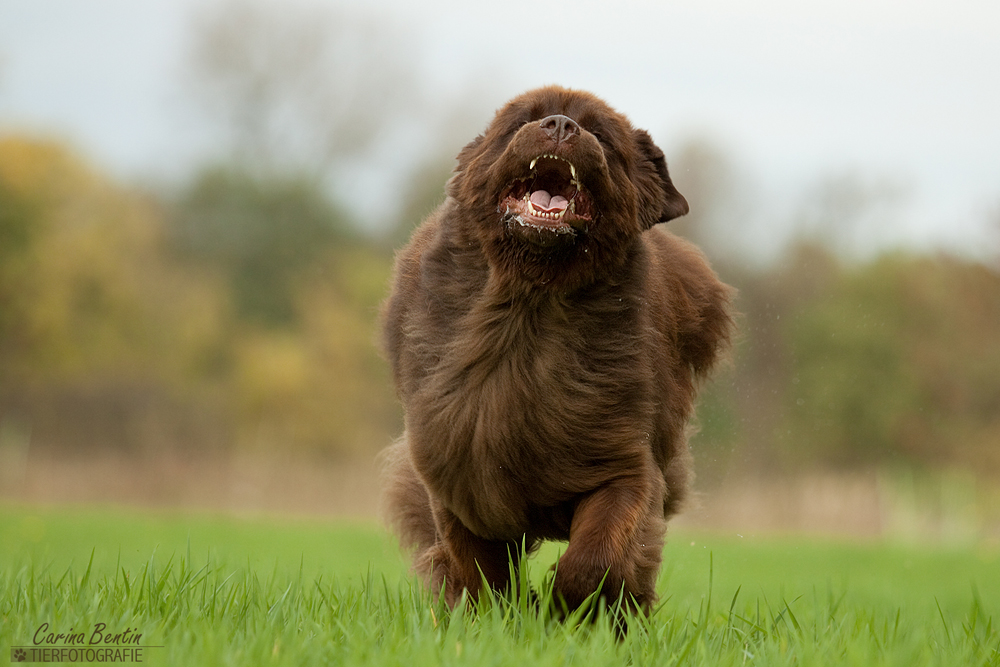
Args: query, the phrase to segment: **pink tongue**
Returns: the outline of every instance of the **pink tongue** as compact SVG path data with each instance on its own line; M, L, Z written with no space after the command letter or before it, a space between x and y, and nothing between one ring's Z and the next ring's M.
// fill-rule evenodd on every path
M535 208L545 212L561 211L567 207L569 203L567 199L559 195L552 196L546 190L537 190L531 193L530 199Z

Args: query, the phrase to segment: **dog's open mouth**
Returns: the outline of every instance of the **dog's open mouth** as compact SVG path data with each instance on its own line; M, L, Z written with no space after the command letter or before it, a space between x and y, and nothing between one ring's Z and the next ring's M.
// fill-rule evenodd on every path
M576 168L571 162L550 154L543 154L533 159L529 165L530 175L516 179L501 193L499 209L505 216L514 218L519 224L549 230L558 234L571 234L578 230L585 230L592 219L592 199L578 179Z

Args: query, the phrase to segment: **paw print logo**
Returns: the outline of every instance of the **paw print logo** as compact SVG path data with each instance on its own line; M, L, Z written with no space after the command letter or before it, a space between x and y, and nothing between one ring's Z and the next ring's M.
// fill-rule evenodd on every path
M20 648L12 650L11 661L14 662L24 662L27 657L26 653L23 649Z

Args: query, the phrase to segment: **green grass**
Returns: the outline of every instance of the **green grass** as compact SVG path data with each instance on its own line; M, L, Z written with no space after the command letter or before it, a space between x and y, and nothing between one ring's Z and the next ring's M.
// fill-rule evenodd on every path
M968 665L1000 665L1000 554L994 549L955 549L678 533L671 536L659 587L663 603L649 619L632 619L628 635L620 641L604 619L594 623L556 622L521 598L486 600L477 608L449 613L411 581L391 539L375 525L267 518L246 519L115 509L34 508L0 504L0 660L9 660L8 647L30 645L38 626L48 622L51 632L91 632L96 622L117 633L134 627L146 649L143 660L154 665L556 665ZM545 573L556 552L553 547L528 563L529 573L544 591Z

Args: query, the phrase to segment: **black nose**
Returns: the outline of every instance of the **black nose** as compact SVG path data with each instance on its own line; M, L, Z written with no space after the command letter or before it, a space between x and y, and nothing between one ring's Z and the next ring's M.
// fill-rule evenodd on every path
M540 125L547 135L558 144L563 142L572 137L580 134L580 126L572 119L564 115L557 114L548 116L540 121Z

